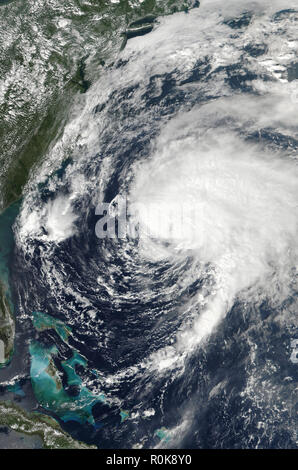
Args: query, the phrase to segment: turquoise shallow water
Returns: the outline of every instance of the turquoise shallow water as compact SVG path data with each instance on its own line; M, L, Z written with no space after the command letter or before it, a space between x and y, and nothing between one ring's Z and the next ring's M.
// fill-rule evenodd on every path
M36 396L41 406L55 413L61 419L65 422L70 421L76 421L82 424L86 423L95 424L92 412L92 408L98 401L105 402L105 397L103 394L95 395L83 384L81 379L74 369L76 365L86 366L86 361L75 351L73 357L61 363L67 377L67 381L68 385L76 385L79 390L78 394L75 399L66 392L63 387L57 376L54 376L52 371L56 369L52 362L53 357L59 353L55 346L48 348L37 342L32 342L29 348L31 356L31 369L30 371L33 388Z
M33 312L33 324L36 329L40 331L47 329L54 329L63 341L67 342L69 334L71 334L71 328L67 326L61 321L54 318L44 313L36 311L37 312Z
M10 392L11 392L20 397L25 397L25 393L22 388L20 384L20 383L16 382L18 383L16 383L12 385L7 386L7 391Z
M54 363L54 359L59 353L58 348L54 345L49 347L38 341L35 341L30 343L29 350L31 357L31 365L30 374L34 392L39 403L45 408L55 413L59 418L65 422L70 421L76 421L81 424L88 423L95 425L94 419L92 413L92 409L95 404L99 402L105 403L106 399L105 394L95 394L88 389L83 383L81 378L76 371L76 366L87 367L87 360L75 350L72 351L72 357L66 360L60 362L65 374L67 386L75 386L78 392L75 398L66 392ZM49 315L38 312L33 312L33 325L38 331L46 329L54 329L63 342L68 342L68 336L71 332L70 328L66 326L63 322L53 318Z
M298 144L291 137L295 119L290 97L285 98L284 82L271 82L270 69L264 79L264 68L274 51L256 63L283 27L276 18L262 18L267 32L262 35L259 11L251 19L246 13L233 19L218 14L213 10L179 15L161 21L149 38L131 44L121 59L105 71L106 75L86 95L88 106L76 124L68 126L70 137L61 154L75 157L67 167L61 167L55 150L47 160L55 169L44 183L40 173L24 198L23 219L18 222L14 291L19 295L15 317L24 331L24 356L15 353L14 359L21 357L17 374L26 372L39 404L77 438L104 447L167 446L217 448L294 447L296 438L293 405L297 373L289 358L288 344L295 333L293 295L274 309L271 304L293 279L287 251L280 275L277 268L256 288L250 271L262 273L262 259L267 274L275 265L276 249L289 246L297 256L290 229L278 231L280 219L298 221L287 202L295 202L286 160L291 153L297 153ZM114 204L117 196L129 191L132 201L160 200L160 188L171 197L167 203L187 197L190 206L202 208L203 253L213 246L225 262L205 264L206 255L190 257L188 249L180 255L161 237L155 242L137 246L133 240L104 242L95 240L94 200L98 200L98 181L106 181L105 197ZM271 90L282 91L278 101L288 110L282 133L275 120L269 130L268 101L273 110L277 97ZM211 323L212 335L206 339L205 322L210 307L211 316L222 309L221 324ZM278 173L263 151L284 153ZM60 218L61 202L71 201L73 211ZM196 156L200 151L203 172L196 170ZM160 259L161 246L170 254L169 260ZM263 302L263 288L268 287L269 304ZM134 186L129 176L138 175L139 184ZM264 44L254 44L254 37L264 37ZM72 233L67 222L76 216ZM244 290L242 282L247 275L249 282ZM252 256L253 268L244 261ZM198 181L203 189L198 195L196 188ZM260 81L266 92L261 97ZM33 212L34 217L28 225L28 216ZM224 224L220 231L217 220ZM240 151L235 156L232 147ZM227 15L231 14L228 1Z

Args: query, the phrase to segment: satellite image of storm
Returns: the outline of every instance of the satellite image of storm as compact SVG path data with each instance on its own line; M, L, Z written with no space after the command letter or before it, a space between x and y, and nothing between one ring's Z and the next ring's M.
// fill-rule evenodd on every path
M214 450L298 449L298 0L0 0L0 449L35 449L86 449L97 455L108 451L107 464L127 464L137 468L140 457L118 457L117 451L133 456L155 452L154 463L191 464L191 451ZM171 461L161 462L171 449Z

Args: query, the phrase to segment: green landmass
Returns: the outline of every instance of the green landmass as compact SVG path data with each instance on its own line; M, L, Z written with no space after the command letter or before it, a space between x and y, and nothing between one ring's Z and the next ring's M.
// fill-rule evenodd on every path
M194 0L121 0L117 4L108 0L42 0L37 2L1 0L0 5L0 29L3 33L0 48L0 133L1 148L0 157L0 368L8 364L13 354L15 333L14 312L10 290L9 261L14 243L12 226L18 211L23 190L33 171L37 168L62 134L74 102L81 99L94 80L98 79L104 68L112 65L118 53L130 37L150 32L155 17L188 10L193 4ZM73 357L62 363L69 384L78 387L79 410L72 410L71 398L65 391L53 359L57 351L53 348L45 350L37 342L29 348L32 357L31 376L34 391L42 406L58 412L65 421L73 418L93 423L92 407L95 402L107 402L104 394L94 395L82 382L76 371L76 365L85 366L84 359L74 351ZM40 436L45 448L93 448L75 440L62 430L57 421L39 413L29 413L10 402L0 402L0 424L23 434ZM72 329L57 320L37 312L34 316L34 325L38 332L52 327L66 344ZM120 410L121 422L128 418L128 412Z
M62 132L70 109L77 96L87 91L93 80L98 78L104 67L110 65L129 36L133 34L129 27L139 27L145 30L155 17L189 9L194 4L194 0L145 0L141 2L134 0L122 0L118 3L112 3L108 0L54 0L50 3L46 0L40 0L36 6L25 0L19 0L1 6L0 29L5 32L0 49L0 75L3 83L2 94L0 88L0 137L1 143L0 166L0 212L20 197L32 170L45 156Z
M14 344L15 328L14 320L10 305L6 294L6 290L2 282L0 280L0 367L5 366L10 360L12 356L14 348Z
M19 209L19 203L14 203L0 215L0 368L8 364L12 356L14 347L15 328L14 315L14 309L11 297L9 267L9 263L14 244L14 240L13 236L12 227Z
M90 446L76 440L66 433L62 429L57 421L50 417L36 412L29 413L10 402L0 402L0 423L2 426L6 426L10 429L27 435L38 435L42 439L44 448L53 449L83 449L98 448L95 446Z

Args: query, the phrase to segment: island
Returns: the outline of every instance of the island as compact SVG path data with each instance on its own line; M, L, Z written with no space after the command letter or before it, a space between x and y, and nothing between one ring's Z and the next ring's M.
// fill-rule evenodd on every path
M42 440L44 448L56 449L60 448L73 449L97 449L97 447L85 444L72 438L70 435L63 431L58 422L54 419L46 415L36 412L32 412L30 413L10 402L0 402L0 421L2 426L6 426L10 429L26 435L34 435L39 436Z

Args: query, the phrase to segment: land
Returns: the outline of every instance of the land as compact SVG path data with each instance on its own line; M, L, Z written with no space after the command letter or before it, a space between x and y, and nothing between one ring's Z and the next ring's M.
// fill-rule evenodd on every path
M12 357L14 347L15 327L14 319L8 299L5 290L3 283L0 280L0 367L6 365Z
M53 0L50 5L47 0L35 2L0 0L0 29L6 32L0 52L0 139L1 143L0 166L0 214L20 198L32 172L37 168L55 143L62 135L74 102L80 99L105 68L111 66L123 42L123 34L127 38L151 31L154 17L186 10L194 4L193 0L145 0L136 5L128 0L123 0L119 3L94 0L79 2L72 0ZM71 438L53 418L37 413L29 413L9 402L0 402L0 425L24 434L40 436L45 448L93 448ZM8 364L13 354L15 331L14 315L7 286L6 279L0 280L0 368ZM6 262L6 244L10 236L6 234L1 249L5 251L4 262ZM49 364L48 374L56 377L53 363ZM70 333L63 330L66 339ZM57 331L62 331L57 323ZM40 329L49 327L43 324Z
M53 449L96 449L96 446L90 446L74 439L69 435L63 431L57 421L50 417L36 412L29 413L10 402L0 402L0 422L2 426L5 426L12 430L28 435L38 435L42 440L44 448Z
M156 16L169 14L179 11L186 11L199 3L192 0L145 0L137 5L125 0L118 3L91 1L79 3L70 0L54 1L50 7L46 0L41 0L33 13L31 5L24 1L1 4L0 28L4 30L8 28L13 40L3 44L0 54L0 73L3 84L2 99L0 90L0 136L2 151L0 157L0 212L19 199L32 171L38 166L57 139L61 136L72 105L80 94L84 94L101 73L104 67L110 67L122 45L130 38L151 31Z

